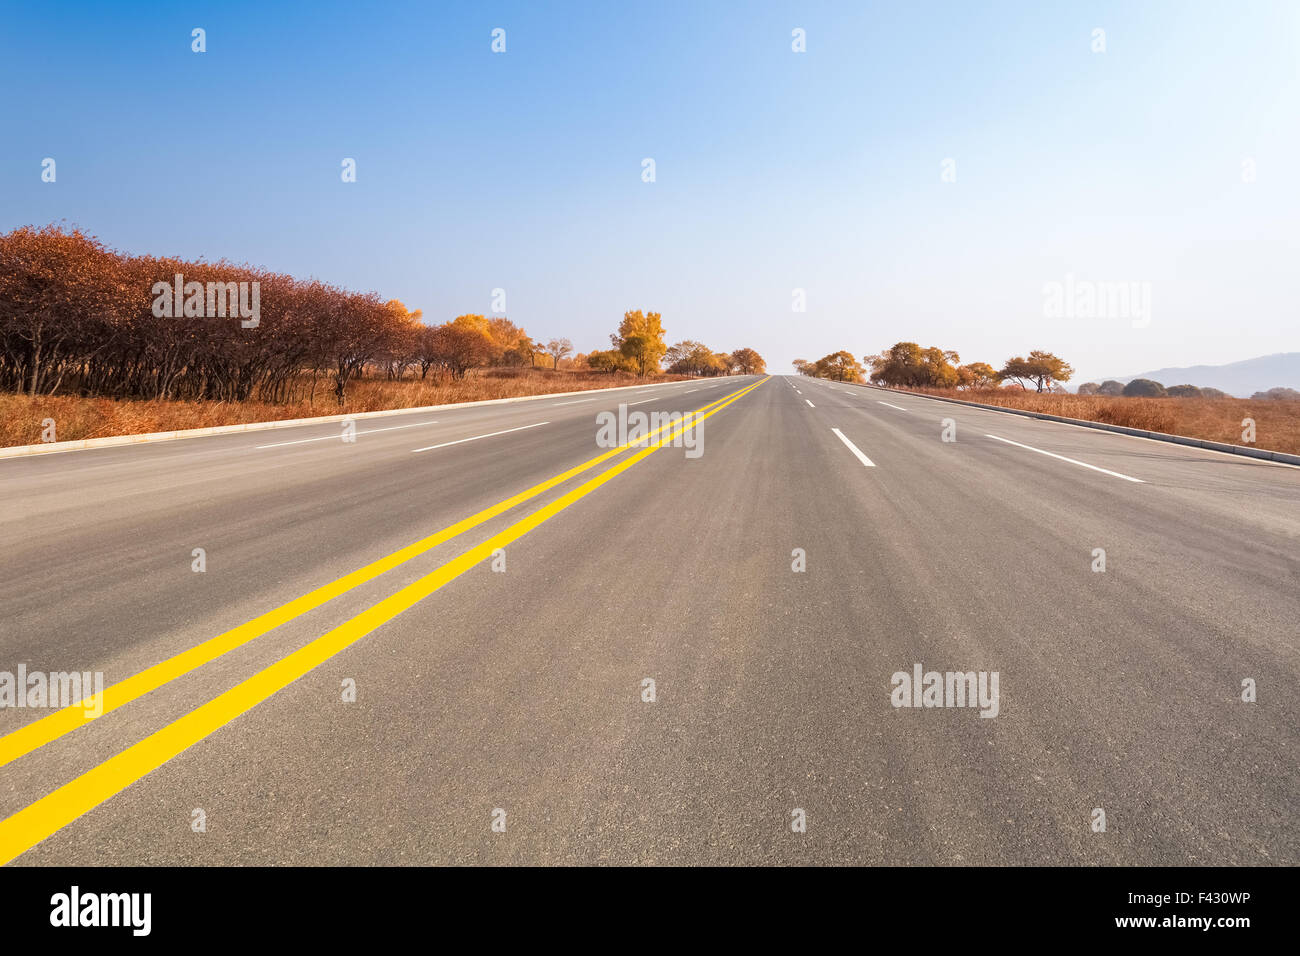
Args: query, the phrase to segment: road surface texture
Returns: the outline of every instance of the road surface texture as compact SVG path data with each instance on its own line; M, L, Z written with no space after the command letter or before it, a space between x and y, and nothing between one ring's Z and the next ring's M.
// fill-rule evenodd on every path
M88 721L81 708L0 709L0 859L18 864L813 863L928 864L1292 864L1300 863L1300 469L866 388L777 376L712 380L361 421L350 444L337 423L0 461L0 672L103 672L107 711ZM636 402L629 411L688 411L733 398L699 425L702 453L598 447L596 413ZM968 707L893 707L893 675L932 670L999 674L997 716Z

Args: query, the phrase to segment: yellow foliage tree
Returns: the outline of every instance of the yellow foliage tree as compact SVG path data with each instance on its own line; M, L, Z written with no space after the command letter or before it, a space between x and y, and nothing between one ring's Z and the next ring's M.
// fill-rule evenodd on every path
M659 371L659 364L668 349L660 313L654 312L644 313L640 310L626 312L617 333L611 336L611 341L615 348L632 363L640 376Z

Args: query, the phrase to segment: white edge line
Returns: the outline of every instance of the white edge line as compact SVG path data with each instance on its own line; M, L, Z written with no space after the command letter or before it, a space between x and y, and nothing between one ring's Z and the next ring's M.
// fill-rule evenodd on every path
M413 449L412 452L419 452L432 450L458 444L532 428L550 423L545 421L528 425L461 439L421 448Z
M831 430L859 460L864 466L871 467L875 467L875 463L862 452L837 428L833 427Z
M597 399L593 398L587 398L589 399L584 399L565 402L555 403L550 407L557 407L567 405L583 403L594 401Z
M994 435L986 433L985 437L992 438L999 441L1029 450L1090 469L1099 472L1136 483L1146 483L1141 479L1129 476L1080 461Z

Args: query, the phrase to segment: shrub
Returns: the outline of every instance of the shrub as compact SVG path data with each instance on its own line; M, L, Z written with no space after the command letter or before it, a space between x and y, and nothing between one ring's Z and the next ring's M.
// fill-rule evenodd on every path
M1161 384L1152 380L1144 379L1134 379L1124 386L1121 395L1128 397L1165 397L1167 393L1165 387Z
M1275 387L1261 392L1257 392L1252 395L1252 400L1293 400L1300 399L1300 392L1293 388L1281 387Z

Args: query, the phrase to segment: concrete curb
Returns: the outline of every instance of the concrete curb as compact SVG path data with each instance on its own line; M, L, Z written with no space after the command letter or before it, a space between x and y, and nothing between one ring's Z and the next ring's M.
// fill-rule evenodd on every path
M1025 410L936 396L913 391L853 383L845 383L887 392L1012 414L1042 420L1050 421L1159 441L1201 448L1226 454L1236 455L1300 467L1300 455L1291 454L1198 439L1084 420L1080 420Z
M428 413L433 411L524 402L550 398L667 386L688 383L684 381L624 386L602 389L591 389L448 404L296 419L255 422L153 433L145 433L61 442L53 442L0 448L0 459L12 458L98 448L150 443L246 432L267 430L407 414Z

